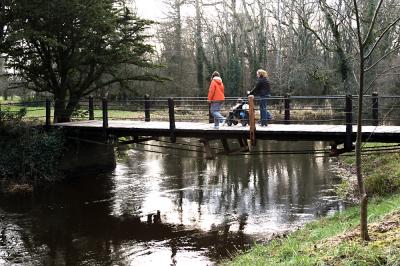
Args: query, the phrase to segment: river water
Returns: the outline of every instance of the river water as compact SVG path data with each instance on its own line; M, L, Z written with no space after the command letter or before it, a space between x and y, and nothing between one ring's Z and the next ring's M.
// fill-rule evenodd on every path
M274 234L281 234L294 229L321 216L330 215L343 209L344 204L335 196L333 189L339 180L332 169L334 164L333 159L321 154L306 154L312 150L326 149L326 142L289 142L259 141L254 155L217 155L216 160L205 160L200 144L190 140L179 140L180 145L171 145L166 142L152 142L123 147L117 150L117 166L113 171L104 173L84 173L66 182L45 188L27 200L0 199L0 265L192 265L212 265L239 251L248 249L253 243L266 241ZM219 143L212 143L215 150L220 151ZM302 151L295 155L291 151Z

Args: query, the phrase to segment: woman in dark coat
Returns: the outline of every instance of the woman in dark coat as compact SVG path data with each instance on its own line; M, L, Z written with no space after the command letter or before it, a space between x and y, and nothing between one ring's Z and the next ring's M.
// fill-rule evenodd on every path
M267 106L267 99L271 94L270 84L268 78L267 73L264 69L261 69L257 70L257 82L254 88L254 89L249 92L249 95L259 96L260 98L260 118L261 116L260 122L261 126L267 126L268 117Z

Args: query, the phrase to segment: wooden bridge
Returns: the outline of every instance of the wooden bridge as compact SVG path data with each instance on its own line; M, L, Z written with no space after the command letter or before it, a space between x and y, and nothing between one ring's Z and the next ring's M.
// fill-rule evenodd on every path
M118 137L131 136L138 137L147 136L160 137L158 136L189 138L228 139L249 138L250 130L249 126L242 127L238 125L234 126L225 126L215 129L207 123L197 122L175 122L175 128L171 130L169 122L159 121L148 122L138 121L114 120L108 122L108 126L106 129L107 134ZM277 124L271 124L266 127L261 127L257 126L255 131L256 139L271 140L288 140L297 141L301 140L320 141L332 141L338 143L344 143L346 136L346 125L318 125L314 124L304 125L297 124L293 125ZM400 142L400 126L363 126L363 140L373 142ZM55 127L62 127L65 129L77 129L87 132L101 132L103 129L103 121L89 120L91 121L80 121L54 124ZM355 141L356 133L356 126L352 126L351 138Z
M357 105L352 103L357 96L346 95L326 96L273 96L268 99L268 110L273 114L273 118L267 127L257 126L255 122L258 116L257 103L258 99L249 98L250 112L249 126L234 125L221 127L217 130L212 127L213 120L209 113L209 106L205 98L197 97L151 98L147 95L142 98L126 100L95 100L91 97L79 103L80 109L76 111L79 115L74 117L72 122L51 124L51 117L52 101L46 100L45 116L47 128L61 128L71 136L78 132L79 137L88 141L107 141L112 138L122 144L140 142L161 137L169 137L173 143L178 138L197 138L203 142L207 151L209 147L208 141L220 139L226 151L229 151L228 140L234 139L238 140L243 149L249 149L248 139L252 145L257 140L274 140L297 141L303 140L314 141L326 141L330 142L334 155L338 153L337 146L343 144L341 151L351 151L356 137ZM400 142L400 96L380 96L374 93L370 95L364 96L362 138L366 142ZM222 113L225 117L236 101L236 98L227 98Z
M220 139L226 151L230 151L227 139L237 139L243 149L249 149L248 140L254 145L257 139L295 141L303 140L314 141L326 141L330 142L332 153L337 154L342 151L351 151L356 137L356 129L354 115L357 106L353 106L353 100L356 96L295 97L287 95L283 97L272 97L269 101L269 110L274 113L274 118L267 127L257 126L255 122L258 113L256 108L257 104L250 95L249 99L250 126L233 125L221 127L215 130L212 126L213 119L209 115L208 105L204 98L159 98L151 99L147 96L138 103L142 106L143 115L135 119L130 118L126 119L110 118L109 102L103 98L101 106L102 111L101 120L94 117L94 106L93 99L89 98L89 120L64 123L50 124L50 118L47 119L48 126L61 127L69 132L79 130L80 134L111 136L117 138L131 136L132 140L124 140L123 143L134 143L156 138L161 136L171 138L172 143L178 138L198 138L204 143L206 151L210 149L208 141ZM400 122L396 110L399 106L400 98L392 96L380 97L374 93L364 108L368 112L364 124L370 124L362 127L362 139L366 142L400 142L400 126L392 125ZM295 120L296 111L300 113L320 112L320 116L314 115L314 119L305 118ZM224 115L228 114L228 109L236 99L230 98L225 105ZM294 100L308 101L306 104L293 104ZM150 120L151 113L158 113L159 117ZM390 105L381 103L386 99L391 101ZM337 145L344 144L342 149L338 152ZM281 113L283 119L278 119ZM48 109L47 116L51 113Z

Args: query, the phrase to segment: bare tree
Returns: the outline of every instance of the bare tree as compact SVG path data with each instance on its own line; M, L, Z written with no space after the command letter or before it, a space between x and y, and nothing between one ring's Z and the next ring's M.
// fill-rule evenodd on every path
M358 81L359 85L358 90L358 116L357 127L356 150L356 171L358 186L360 193L360 232L362 240L368 241L369 239L367 223L367 211L368 197L365 188L362 173L361 156L362 134L363 97L364 95L364 85L365 73L378 63L380 59L366 68L366 63L380 43L382 39L400 20L400 16L396 17L392 22L381 29L376 30L378 16L380 15L383 2L383 0L380 0L376 3L372 0L373 4L374 10L370 19L364 20L361 15L359 2L357 0L353 0L353 6L355 17L356 26L355 33L357 40L359 70L358 71L359 76ZM389 56L386 53L382 58ZM368 23L366 25L362 24L366 22Z

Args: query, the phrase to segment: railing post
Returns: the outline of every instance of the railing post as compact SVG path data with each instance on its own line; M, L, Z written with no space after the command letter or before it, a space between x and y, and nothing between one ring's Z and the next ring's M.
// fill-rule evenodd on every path
M0 105L0 126L2 126L2 122L3 116L1 109L1 102Z
M50 99L46 98L46 104L45 102L46 108L46 129L49 129L51 124L51 103Z
M288 92L286 95L285 93L284 104L284 109L285 107L284 116L285 124L290 124L290 95Z
M344 145L344 149L346 152L351 151L352 151L352 147L353 143L352 139L353 127L352 122L353 124L352 117L352 96L350 95L346 95L345 112L346 132Z
M144 101L145 117L145 122L150 122L150 97L147 93L144 97Z
M253 147L254 146L256 145L255 133L256 131L255 120L255 116L254 99L254 95L250 95L248 96L249 110L249 118L250 136L250 141Z
M93 96L89 96L89 120L94 120L94 105Z
M379 109L378 98L378 94L377 92L373 92L372 95L372 118L373 126L378 126L379 122Z
M212 114L211 113L211 103L208 103L208 108L209 112L208 113L209 123L214 123L214 118Z
M107 138L108 120L108 103L106 98L103 98L102 101L102 108L103 126L103 133L106 140Z
M174 105L174 101L173 98L168 98L169 117L170 127L170 136L171 142L175 143L176 141L175 128L176 130L175 123Z

